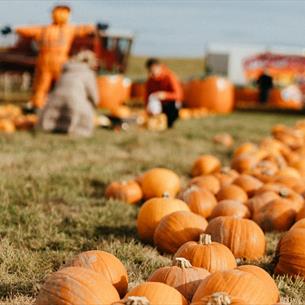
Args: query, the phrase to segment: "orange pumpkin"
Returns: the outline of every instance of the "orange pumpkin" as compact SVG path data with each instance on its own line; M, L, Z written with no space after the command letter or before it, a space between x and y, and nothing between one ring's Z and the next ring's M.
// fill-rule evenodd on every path
M252 153L257 151L258 150L258 146L256 144L249 142L247 142L242 144L236 148L233 154L233 158L239 157L241 155L248 153Z
M238 201L242 203L244 203L248 200L248 196L246 192L240 187L232 184L232 185L225 186L220 189L216 196L218 200L218 201L227 200L233 200Z
M176 305L187 305L188 303L182 294L177 290L166 284L157 282L146 282L139 285L132 289L126 294L125 298L132 296L146 297L151 305L165 305L169 304Z
M284 235L280 241L278 248L278 261L275 269L275 273L280 274L284 274L292 276L300 276L305 278L305 228L295 227L289 231Z
M249 304L240 299L233 297L229 296L226 292L216 292L211 295L207 296L206 296L202 298L198 301L190 303L192 304L190 305L247 305Z
M242 188L248 195L248 196L252 196L255 192L257 189L261 188L263 184L261 181L254 177L250 175L242 174L243 175L239 175L233 182L233 184L238 186Z
M104 278L101 274L86 268L76 267L68 267L53 273L49 276L40 290L36 300L35 305L67 305L76 304L89 305L112 304L112 303L121 300L118 293L108 280Z
M250 212L247 206L238 201L232 200L223 200L218 203L213 210L210 216L211 219L215 218L219 216L232 216L242 218L250 218Z
M224 167L222 168L221 168L220 172L215 173L214 176L219 180L220 186L221 187L223 187L232 184L235 179L239 176L239 173L236 171L228 167Z
M188 205L184 202L180 200L166 197L160 198L153 198L145 202L140 209L137 219L137 226L138 234L140 235L141 239L147 242L153 242L153 236L156 228L163 217L172 213L176 211L190 211Z
M276 199L266 204L266 205L253 215L253 220L265 231L286 231L291 227L295 220L296 215L296 211L291 207L291 203L289 200L280 198L281 199Z
M265 252L266 243L264 234L260 227L253 221L248 219L244 219L227 216L223 216L212 219L204 232L211 235L213 240L223 244L227 246L232 252L236 258L257 259L263 256Z
M209 191L204 189L202 189L196 186L191 186L182 193L182 197L183 201L187 203L189 206L191 211L202 216L206 218L209 217L217 203L215 196Z
M227 133L222 133L224 134L218 134L213 137L213 142L217 144L220 144L227 148L233 147L234 141L231 135Z
M260 304L273 305L277 300L270 292L270 287L263 281L258 277L252 273L245 271L237 269L231 269L233 270L218 271L213 273L202 281L193 297L192 302L196 302L205 297L217 292L225 292L234 297L243 300L248 304Z
M204 175L208 175L216 172L220 170L221 166L221 161L220 163L219 159L212 155L201 155L194 163L192 169L192 176L194 177Z
M166 216L161 220L156 229L154 235L154 242L158 249L164 252L171 253L175 253L181 245L188 241L198 240L199 236L203 233L207 226L207 222L205 218L191 212L185 211L178 211L170 214Z
M299 220L289 229L292 230L296 228L301 228L305 229L305 219L303 218Z
M265 205L274 200L280 198L280 196L276 193L272 191L265 191L256 195L249 199L246 203L246 205L249 209L252 215L256 213L264 207Z
M198 242L191 241L187 242L180 247L176 253L174 257L183 257L190 261L192 265L198 267L207 269L210 273L223 270L232 269L236 267L236 262L234 256L230 250L225 246L217 242L212 242L210 235L206 234L201 234Z
M176 257L173 262L173 266L159 268L149 277L148 282L161 282L166 284L178 290L189 302L192 298L201 281L210 274L206 269L195 267L193 267L189 261L184 258Z
M200 188L206 189L215 194L219 191L220 187L220 183L218 179L215 176L211 175L207 175L203 176L198 176L194 178L189 182L189 186L195 185L199 187Z
M105 194L107 198L112 198L124 201L130 204L136 204L142 199L143 195L142 190L138 183L135 181L125 181L121 182L111 182L106 189Z
M303 207L297 214L296 217L296 221L300 220L305 218L305 203Z
M79 267L88 268L100 274L111 283L117 290L121 297L125 295L127 291L128 285L128 277L126 269L120 260L110 253L103 251L95 250L90 251L82 252L70 261L67 266Z
M143 193L145 199L149 199L155 197L160 197L165 193L174 198L179 191L180 189L180 180L177 174L172 171L168 169L162 168L154 168L144 173L138 180L142 189Z

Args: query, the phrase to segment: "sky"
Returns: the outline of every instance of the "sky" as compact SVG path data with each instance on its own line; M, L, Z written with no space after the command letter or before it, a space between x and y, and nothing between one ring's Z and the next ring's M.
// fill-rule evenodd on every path
M0 25L47 24L50 20L50 12L53 5L60 3L69 3L73 9L72 22L77 23L108 22L113 29L131 30L135 35L135 42L133 48L133 53L141 55L174 56L201 56L207 44L214 42L252 44L284 46L298 46L303 47L305 43L305 0L215 0L211 1L179 0L101 0L97 1L91 0L84 1L80 0L61 1L43 0L23 0L15 1L0 0ZM2 44L8 41L1 37L0 42Z

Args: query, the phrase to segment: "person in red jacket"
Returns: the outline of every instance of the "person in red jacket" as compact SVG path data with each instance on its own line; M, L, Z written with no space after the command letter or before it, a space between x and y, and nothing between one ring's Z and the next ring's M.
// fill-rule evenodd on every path
M146 61L146 67L148 71L149 76L146 85L146 100L148 112L155 114L162 112L167 116L168 126L170 129L179 116L179 107L183 97L183 92L182 87L178 79L174 73L157 59L151 58Z

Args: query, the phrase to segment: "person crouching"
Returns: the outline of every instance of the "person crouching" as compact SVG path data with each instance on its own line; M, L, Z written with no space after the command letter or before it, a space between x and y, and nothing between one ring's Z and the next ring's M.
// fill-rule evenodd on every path
M174 122L176 121L179 115L179 109L183 96L183 92L182 87L175 74L167 67L158 60L159 59L151 58L146 61L146 66L148 73L148 79L146 85L146 101L147 109L148 113L154 115L162 113L166 115L169 128L173 127Z
M78 136L83 136L87 137L92 134L94 127L94 109L98 102L98 92L94 70L96 66L96 59L94 53L90 51L82 51L70 59L64 66L61 76L54 89L51 93L44 108L42 109L39 120L39 126L45 131L59 133L65 133Z

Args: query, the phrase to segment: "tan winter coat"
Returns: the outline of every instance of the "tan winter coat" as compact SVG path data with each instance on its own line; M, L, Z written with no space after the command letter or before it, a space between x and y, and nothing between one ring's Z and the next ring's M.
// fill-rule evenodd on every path
M41 113L39 126L45 131L65 133L82 136L90 136L94 128L94 108L98 102L98 95L95 74L85 63L73 62L65 64L61 78L58 81L54 90L50 95L46 104Z

